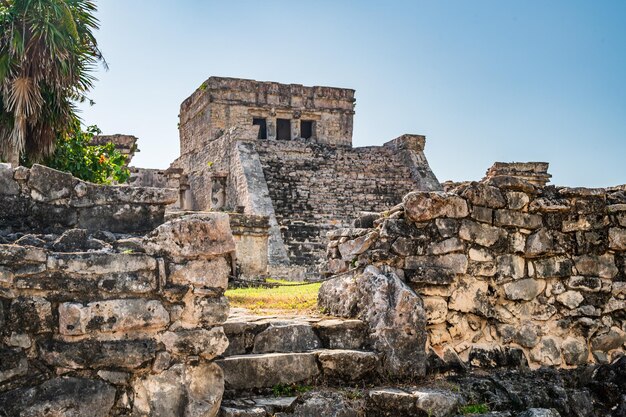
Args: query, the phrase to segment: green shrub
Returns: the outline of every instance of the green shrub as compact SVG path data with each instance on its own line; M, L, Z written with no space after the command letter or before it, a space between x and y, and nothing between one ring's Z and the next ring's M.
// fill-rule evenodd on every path
M101 133L97 126L90 126L83 130L77 122L69 133L57 139L55 151L53 155L43 161L43 165L62 171L68 172L76 177L86 181L102 184L121 183L127 182L130 176L130 172L126 165L127 156L116 150L113 142L102 145L89 145L94 136Z

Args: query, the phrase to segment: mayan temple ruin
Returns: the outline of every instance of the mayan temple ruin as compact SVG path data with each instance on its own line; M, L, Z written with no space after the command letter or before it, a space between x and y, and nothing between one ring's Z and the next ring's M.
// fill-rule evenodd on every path
M41 165L12 167L0 163L0 417L464 417L626 417L626 184L599 189L551 185L548 162L495 162L479 181L439 182L425 157L426 137L415 134L380 139L381 146L353 147L354 89L211 77L180 105L180 156L165 170L131 167L130 185L96 185ZM315 312L263 314L230 306L228 288L274 288L319 284ZM97 136L92 144L111 142L131 158L136 148L134 135Z

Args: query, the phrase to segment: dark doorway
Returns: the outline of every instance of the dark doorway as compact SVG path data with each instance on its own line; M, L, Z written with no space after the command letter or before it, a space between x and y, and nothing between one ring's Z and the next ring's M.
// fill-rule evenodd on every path
M313 137L313 121L302 120L301 123L301 130L300 137L304 138L305 139L309 139Z
M291 140L291 120L287 119L277 119L277 140Z
M259 127L259 131L257 139L267 139L267 126L266 119L264 118L253 118L253 125L258 125Z

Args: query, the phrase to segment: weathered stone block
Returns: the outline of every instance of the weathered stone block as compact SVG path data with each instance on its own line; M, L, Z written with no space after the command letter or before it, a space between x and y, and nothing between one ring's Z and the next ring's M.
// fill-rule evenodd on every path
M526 241L524 252L527 257L537 257L542 256L562 254L566 252L566 249L563 244L566 239L565 235L559 232L542 228L529 236Z
M309 324L292 324L290 325L272 325L257 335L255 339L253 351L255 353L290 352L305 352L321 348L321 342Z
M196 329L172 331L165 332L159 336L159 341L165 345L167 351L177 356L199 356L207 360L211 360L225 351L228 345L228 340L222 327L216 327L209 330L205 329Z
M573 309L577 307L582 303L584 299L583 295L579 292L570 290L560 294L555 297L557 301L570 309Z
M543 365L552 366L557 366L561 364L561 358L560 341L558 338L550 336L543 336L540 343L531 350L530 355L532 360Z
M103 253L51 253L47 261L47 268L50 270L56 270L68 273L83 275L117 273L126 273L140 271L155 271L157 268L157 262L153 257L143 254Z
M347 320L331 319L329 320L322 320L313 324L313 328L322 343L323 347L329 349L360 349L364 347L367 329L366 325L360 320Z
M570 337L565 339L561 347L563 353L563 357L567 365L582 365L586 364L588 359L589 353L585 339L579 338Z
M542 293L545 288L546 284L544 280L537 280L530 278L504 284L504 289L507 299L512 300L521 300L530 301Z
M170 273L168 279L172 284L183 285L190 285L202 287L226 289L228 282L228 278L231 273L231 268L224 257L220 257L212 260L205 260L189 261L183 264L169 264L169 269Z
M35 163L30 170L29 178L27 183L29 188L31 188L31 195L34 200L44 202L50 202L70 197L75 184L78 180L68 173L58 171Z
M18 183L14 180L13 175L13 169L0 168L0 194L5 195L18 195L20 190Z
M602 278L613 278L620 272L616 266L614 256L611 254L606 254L601 256L585 255L574 258L575 266L578 274L588 276L594 276Z
M228 300L225 296L214 297L206 296L197 290L187 292L183 300L185 306L182 312L180 319L177 323L187 328L194 327L210 327L221 324L227 320L229 312L229 305Z
M572 271L573 261L565 257L550 257L552 258L541 259L533 261L535 272L537 278L551 278L568 277L572 275Z
M460 252L465 249L465 245L462 241L457 238L453 237L436 243L431 244L428 248L428 253L432 255L442 255L454 252Z
M498 281L504 281L508 279L518 279L522 278L526 276L525 271L525 259L520 256L514 255L501 255L496 258L497 270Z
M462 198L453 194L438 192L413 192L406 195L403 200L406 215L411 221L420 222L438 218L460 218L467 217L469 213L466 201Z
M507 201L507 205L509 209L514 210L523 210L529 204L530 200L529 196L525 193L521 192L510 191L505 193L505 197Z
M372 352L367 352L351 350L332 350L319 352L318 359L320 363L323 376L328 379L349 382L363 381L375 374L379 363L378 355Z
M270 387L280 384L293 384L312 380L320 375L315 352L305 353L279 353L233 356L215 362L224 370L225 385L226 389L248 389ZM278 368L282 372L275 372Z
M0 346L0 357L3 359L0 362L0 384L13 378L27 375L29 370L28 361L24 352L20 349L13 349L5 348ZM0 171L2 171L1 167Z
M473 182L461 193L461 196L465 198L475 206L481 206L493 208L503 208L506 204L506 203L502 194L498 188L482 183L477 183Z
M98 341L88 340L76 342L65 342L53 340L40 341L38 346L41 357L49 365L62 368L77 369L89 368L93 369L110 368L134 369L153 361L156 350L156 343L152 340L142 340Z
M495 224L498 226L508 226L529 229L537 229L541 227L543 222L541 215L530 214L512 210L497 210L495 213Z
M455 274L463 274L467 271L468 263L468 257L464 254L453 253L449 254L436 256L410 256L405 259L405 269L414 270L422 268L426 269L431 268L437 270L442 270L451 272Z
M477 313L483 311L486 305L489 301L487 296L488 292L488 283L484 281L480 281L468 276L459 280L458 287L452 294L447 307L451 310L469 313Z
M446 321L448 310L448 305L445 299L438 297L424 297L423 300L428 324L436 324L443 323Z
M133 299L123 299L92 302L86 305L69 302L62 303L59 307L59 332L64 335L71 336L105 332L117 332L135 330L156 330L165 328L169 323L170 316L159 300Z
M197 365L177 364L157 375L147 375L136 380L133 385L135 396L133 406L133 416L168 417L175 415L190 417L217 417L224 389L224 377L221 368L215 364L203 362Z
M102 381L81 378L65 377L54 378L34 387L17 389L0 394L0 404L2 404L3 413L8 416L35 416L108 417L115 403L116 391L114 387Z
M379 233L375 231L364 235L352 240L349 240L343 243L340 243L338 248L341 255L342 259L347 260L351 260L355 256L365 252L367 250L368 250L378 237Z
M609 247L614 250L619 251L626 251L626 228L609 228Z
M176 260L185 259L209 259L235 252L235 243L230 228L228 216L226 213L217 213L185 216L168 222L160 226L148 235L145 240L146 253L167 256Z
M617 327L613 327L608 332L594 337L591 341L591 347L593 351L600 351L607 352L616 349L620 348L626 341L626 333Z
M23 333L38 334L52 331L52 312L51 303L42 297L29 297L22 296L13 299L9 307L7 325L9 331L13 331L19 333Z
M459 230L459 237L464 240L479 244L479 245L488 247L492 246L502 239L506 238L506 231L500 228L481 223L478 223L464 219Z

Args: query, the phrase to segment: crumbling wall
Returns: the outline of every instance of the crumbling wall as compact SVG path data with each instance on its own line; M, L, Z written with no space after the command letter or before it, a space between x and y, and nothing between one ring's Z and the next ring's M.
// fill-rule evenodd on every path
M441 188L424 158L419 164L426 174L420 177L414 177L410 165L406 163L401 152L394 146L352 148L329 146L304 141L276 142L254 142L262 167L277 221L291 261L298 265L313 265L324 256L325 232L338 227L348 227L361 211L382 211L394 206L406 193L418 189L432 190ZM423 141L420 150L406 152L422 155Z
M106 230L114 232L147 232L162 223L166 206L177 201L177 191L169 189L98 185L82 181L69 174L39 165L35 165L30 169L22 167L14 169L0 168L0 231L48 231L52 232L76 227L91 230Z
M423 298L428 323L426 348L431 354L431 366L445 368L468 365L481 367L528 364L533 367L544 365L567 367L593 362L605 363L616 356L623 354L626 340L626 186L598 189L545 186L547 164L496 164L484 181L458 184L446 192L412 192L404 197L403 203L376 219L362 219L363 229L337 229L329 233L330 242L327 249L329 273L334 274L369 265L390 267ZM320 305L334 310L336 302L324 295L333 283L322 286Z
M90 219L79 211L79 218L100 230L70 228L73 224L58 224L53 228L27 232L28 221L14 230L16 214L3 213L0 242L0 415L10 415L151 416L217 416L224 386L221 368L212 361L227 348L228 342L221 325L228 317L228 302L223 295L230 274L235 245L226 213L188 215L163 223L147 234L139 234L131 223ZM113 201L138 204L161 206L170 201L169 191L157 191L128 187L97 187L50 171L46 188L38 178L41 168L34 167L26 177L16 182L12 175L28 174L27 170L0 170L0 194L4 201L23 201L35 206L41 203L48 211L60 206L59 215L83 208L76 202ZM98 189L102 193L76 195L84 187ZM42 202L42 196L56 196L56 200Z

